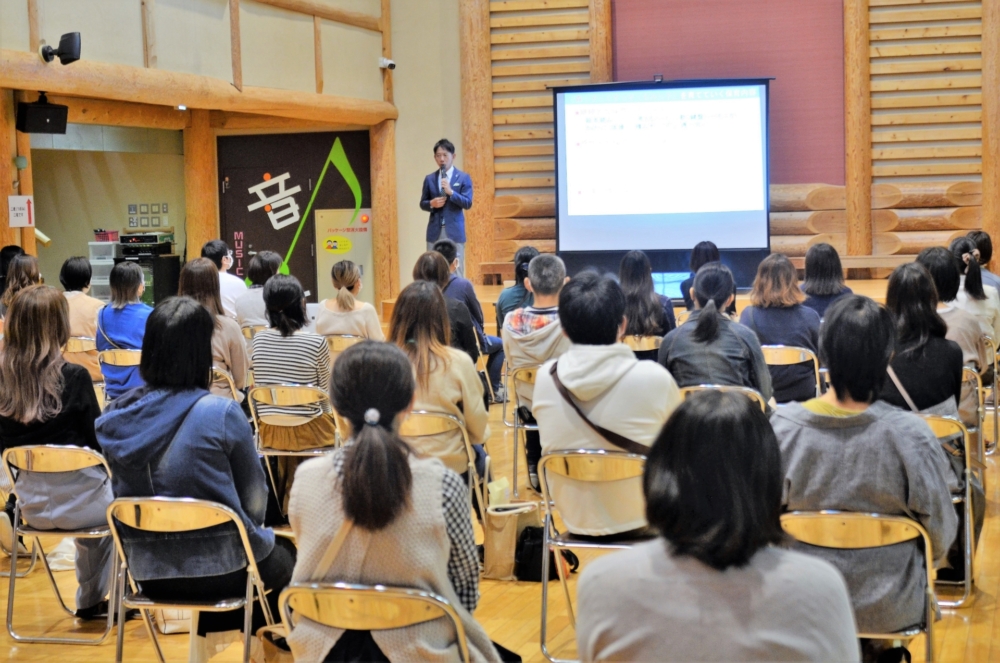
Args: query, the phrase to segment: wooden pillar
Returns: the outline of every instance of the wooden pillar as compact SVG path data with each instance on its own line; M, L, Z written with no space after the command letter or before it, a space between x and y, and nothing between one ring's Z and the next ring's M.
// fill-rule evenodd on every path
M381 0L381 4L379 24L381 30L382 48L382 57L392 60L391 32L391 0ZM393 72L389 69L382 69L383 91L383 100L390 103L394 103L393 80Z
M387 120L370 128L372 212L372 238L374 265L373 282L376 306L381 316L381 302L397 295L400 289L400 280L398 242L398 218L396 178L395 120Z
M18 195L13 183L17 180L18 176L14 161L16 151L14 95L12 90L6 89L0 89L0 247L15 244L20 244L20 229L9 228L8 195Z
M231 60L233 85L237 90L242 91L243 85L241 48L240 15L240 5L239 0L229 0L230 23Z
M16 154L27 159L28 167L17 172L19 183L19 195L33 195L33 164L30 143L30 134L16 132ZM21 247L28 254L37 256L37 249L36 240L33 228L25 228L20 230L21 236Z
M982 6L982 189L982 227L991 237L998 248L1000 241L1000 3L995 0L985 0ZM1000 250L995 250L990 266L994 273L1000 264Z
M492 110L492 85L490 39L490 15L489 0L460 0L459 12L460 32L464 37L461 43L461 81L463 132L463 168L472 178L474 189L473 207L465 213L467 238L465 274L475 284L480 280L480 263L492 260L493 224L493 206L495 193Z
M590 54L591 66L590 81L596 83L613 82L612 9L610 0L590 0Z
M199 257L202 245L206 242L220 237L217 153L216 138L210 124L210 114L208 110L190 110L191 125L183 131L187 260Z
M845 88L846 207L847 211L847 246L849 255L870 255L872 251L871 189L872 184L871 139L870 65L869 56L869 13L868 0L844 0Z

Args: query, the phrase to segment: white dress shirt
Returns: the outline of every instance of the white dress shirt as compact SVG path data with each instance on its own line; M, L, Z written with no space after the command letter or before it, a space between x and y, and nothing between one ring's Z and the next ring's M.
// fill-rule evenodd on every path
M225 312L228 317L235 319L237 318L235 303L238 298L247 291L247 287L243 279L221 270L219 274L220 282L220 293L222 305Z

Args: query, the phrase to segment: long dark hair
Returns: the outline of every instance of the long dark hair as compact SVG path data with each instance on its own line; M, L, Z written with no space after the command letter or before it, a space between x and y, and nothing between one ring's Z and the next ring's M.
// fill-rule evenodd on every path
M626 304L625 315L628 320L625 335L662 335L666 329L666 316L653 284L651 263L643 251L630 251L622 258L619 269L619 281L625 296Z
M692 395L673 413L651 448L646 462L643 482L647 519L671 545L675 554L690 556L717 570L745 566L761 548L784 540L780 520L782 484L781 457L776 437L767 418L756 404L741 394L712 391Z
M219 272L209 258L196 258L186 263L180 272L178 295L192 298L200 303L215 317L226 315L221 302ZM217 320L216 324L219 328L221 325Z
M263 297L266 309L266 316L271 327L277 329L284 338L305 327L307 319L304 293L300 283L295 276L277 274L266 281L263 291Z
M689 264L690 270L692 273L696 274L702 266L710 262L718 262L721 260L719 251L716 245L710 241L702 241L695 245L692 251Z
M944 338L947 332L947 325L937 312L938 296L932 277L925 267L917 262L898 266L892 273L888 282L886 301L887 308L895 315L897 340L900 355L920 353L931 338Z
M694 295L700 309L696 326L693 333L694 340L703 343L713 342L718 336L721 315L720 311L725 305L727 299L734 293L734 278L729 268L718 262L711 262L705 264L699 269L694 281Z
M22 254L12 258L7 271L5 282L6 288L0 300L4 306L9 307L15 295L22 289L38 284L40 280L40 273L37 259L32 255Z
M217 320L202 303L192 298L179 296L165 299L158 304L148 318L144 336L139 371L142 378L150 387L179 390L192 388L209 389L213 363L211 342Z
M345 350L334 364L330 386L331 399L336 411L351 423L354 443L346 450L341 487L345 514L359 527L372 531L380 530L392 523L402 510L408 506L412 479L408 459L411 449L395 430L395 420L412 402L415 387L412 368L409 360L403 352L392 344L364 341Z
M840 294L844 286L844 279L842 266L837 250L831 245L827 243L818 243L808 249L805 259L805 277L802 288L807 295L823 297Z
M402 350L412 363L418 381L422 388L428 388L431 373L443 362L447 367L449 359L447 348L450 343L450 325L445 297L436 285L428 281L415 281L401 291L393 310L389 330L389 340Z
M965 277L965 291L971 299L980 300L985 300L986 296L983 286L981 271L979 261L980 253L974 241L967 237L959 237L952 241L949 247L950 251L959 261Z

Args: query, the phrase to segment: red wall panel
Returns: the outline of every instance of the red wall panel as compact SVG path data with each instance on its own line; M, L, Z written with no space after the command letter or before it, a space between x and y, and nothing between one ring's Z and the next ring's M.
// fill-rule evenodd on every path
M770 180L774 183L820 182L842 185L845 181L843 15L842 0L615 0L613 5L615 81L648 80L661 73L666 79L772 77L770 100Z

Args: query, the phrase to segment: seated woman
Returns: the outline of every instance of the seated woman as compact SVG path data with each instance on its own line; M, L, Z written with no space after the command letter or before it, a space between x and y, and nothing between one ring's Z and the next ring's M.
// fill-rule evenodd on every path
M292 383L317 387L325 391L329 382L331 365L328 345L324 337L303 330L307 324L305 298L301 285L295 277L279 274L269 279L263 291L270 328L255 334L252 344L252 358L255 385ZM336 428L329 403L319 406L259 406L257 414L266 420L260 422L259 434L263 446L279 450L295 451L335 445ZM284 513L295 468L300 464L299 458L277 457L276 497ZM268 422L267 417L289 415L296 418L295 425L279 425L283 422Z
M17 245L8 245L0 249L0 300L6 289L6 276L11 262L16 256L25 255L24 249ZM0 318L3 314L2 309L0 309Z
M960 237L951 242L949 249L958 261L962 273L959 290L957 294L956 305L979 319L984 332L991 336L995 341L1000 338L1000 294L991 286L984 286L979 261L979 251L969 237Z
M656 293L652 278L652 269L647 255L641 251L630 251L621 260L619 270L619 280L626 299L626 311L627 325L625 336L663 336L677 327L672 301L667 297ZM638 358L656 360L657 350L635 352Z
M447 311L444 296L438 287L426 281L416 281L401 291L394 308L390 326L390 341L403 350L413 365L417 384L414 409L452 414L464 422L471 443L476 451L477 470L482 477L484 456L482 445L489 438L488 413L483 401L483 385L472 362L465 353L450 347ZM457 430L435 436L416 438L409 442L422 453L441 459L447 468L464 475L468 468L468 456L461 433Z
M745 661L768 660L855 661L860 657L849 596L843 578L829 563L779 547L785 539L779 519L782 489L781 459L774 433L761 409L740 394L710 392L693 395L674 412L649 452L643 480L647 519L661 537L589 563L579 579L577 640L581 661Z
M4 292L0 300L0 317L4 317L14 296L23 289L40 283L40 274L37 259L33 256L22 254L12 257L6 275Z
M143 269L134 262L125 261L115 265L110 274L111 302L99 312L97 322L97 351L116 349L141 350L147 320L153 309L139 300L145 289ZM138 367L102 365L107 395L111 400L131 389L144 386Z
M798 286L796 270L787 257L781 254L771 254L760 263L750 296L751 305L743 310L739 322L754 331L762 345L781 345L801 347L818 354L818 339L820 318L814 309L801 305L805 298ZM813 362L787 366L769 366L775 400L779 403L807 400L816 396L816 376Z
M524 282L528 272L528 266L533 258L540 254L535 247L527 246L519 249L514 255L515 279L514 285L504 289L498 297L495 307L496 311L497 329L499 330L503 328L507 314L516 309L529 307L533 305L533 295L525 286Z
M315 323L316 334L325 335L341 334L358 336L377 341L383 341L385 337L376 311L371 304L355 299L362 289L361 271L353 261L345 260L337 263L332 268L331 275L333 286L337 291L336 298L320 301Z
M826 309L832 302L845 295L852 294L852 290L845 285L843 271L838 253L832 245L825 243L819 243L810 247L807 251L805 259L805 279L801 286L802 291L807 295L803 305L816 311L820 318L824 317Z
M197 258L186 263L180 272L179 287L179 295L189 297L201 303L215 318L215 330L212 336L212 353L213 367L228 374L237 390L235 398L241 403L244 397L241 391L245 388L249 361L245 342L237 322L225 314L221 301L219 285L219 273L213 262L206 258ZM213 394L234 399L234 395L227 381L220 380L210 384L210 390Z
M894 349L896 331L891 313L868 298L850 294L829 307L821 332L820 349L832 386L822 397L778 409L770 419L781 450L784 470L783 507L790 511L834 509L909 517L921 523L930 536L936 566L941 564L956 534L958 520L950 495L957 487L946 453L926 423L916 415L878 401ZM795 548L831 562L844 575L851 595L859 633L895 632L925 621L926 579L923 543L908 542L874 549L841 550L796 544Z
M209 385L215 320L205 307L189 298L177 297L162 301L149 318L140 369L145 385L110 404L97 425L97 435L112 469L115 497L188 497L218 502L237 512L245 527L273 614L277 614L277 596L289 582L295 559L295 545L262 526L267 502L267 484L245 415L234 401L209 394ZM245 595L246 577L244 547L235 526L225 525L184 535L140 532L119 524L130 563L130 573L145 594L161 600L194 600ZM243 609L220 613L200 613L197 635L242 629ZM259 604L254 604L254 630L265 623Z
M238 297L235 302L236 319L240 327L267 326L266 309L263 299L263 288L269 278L275 275L283 262L280 255L272 251L261 251L250 259L247 270L247 278L251 284L247 291Z
M69 312L65 298L54 287L35 285L20 290L11 302L6 320L4 348L0 358L0 451L19 446L50 444L86 447L101 453L102 449L95 436L94 424L100 412L90 375L85 368L65 361L60 350L69 337ZM18 474L15 487L24 521L38 529L81 529L106 524L106 509L114 498L104 468L94 467L72 472L45 474L23 471ZM113 541L108 537L99 539L76 538L77 617L89 619L106 617L108 604L106 600L112 565ZM13 543L10 518L14 509L11 501L9 512L0 515L0 529L6 550L10 550Z
M695 310L695 301L692 295L691 290L697 273L703 265L712 262L721 262L720 254L716 245L710 241L702 241L697 244L692 251L689 265L691 274L689 278L682 282L681 287L682 295L687 311ZM733 293L733 302L726 308L725 313L729 315L735 315L736 311L735 302L736 289L734 284Z
M96 339L96 321L98 313L104 306L104 302L89 296L92 268L89 261L83 257L71 257L64 262L60 271L59 280L65 290L64 295L69 305L70 336ZM66 361L78 364L87 368L93 381L102 382L104 378L101 372L97 356L97 350L85 352L63 353Z
M695 295L696 310L691 313L688 322L667 334L659 351L658 360L673 376L680 388L703 384L745 386L755 389L768 401L772 396L771 378L756 335L749 329L720 314L734 299L734 279L729 269L720 263L706 263L699 271L691 288Z
M463 302L445 296L445 303L450 329L451 346L464 351L470 356L474 363L478 360L480 353L473 321L468 308ZM450 280L450 271L446 259L439 253L435 251L430 251L421 255L415 264L413 271L413 281L425 281L433 283L443 290Z
M498 654L482 627L472 617L478 601L479 567L465 484L438 459L416 453L398 434L399 425L414 404L414 373L408 357L393 345L366 341L347 349L334 367L330 390L336 410L349 422L351 442L344 448L301 465L292 494L289 517L300 552L292 579L295 583L344 582L408 587L440 594L455 608L466 634L472 660L500 661ZM442 618L403 629L380 631L340 631L301 618L287 639L296 659L304 661L377 661L458 660L458 650L452 625ZM328 567L318 568L334 539L346 535Z

